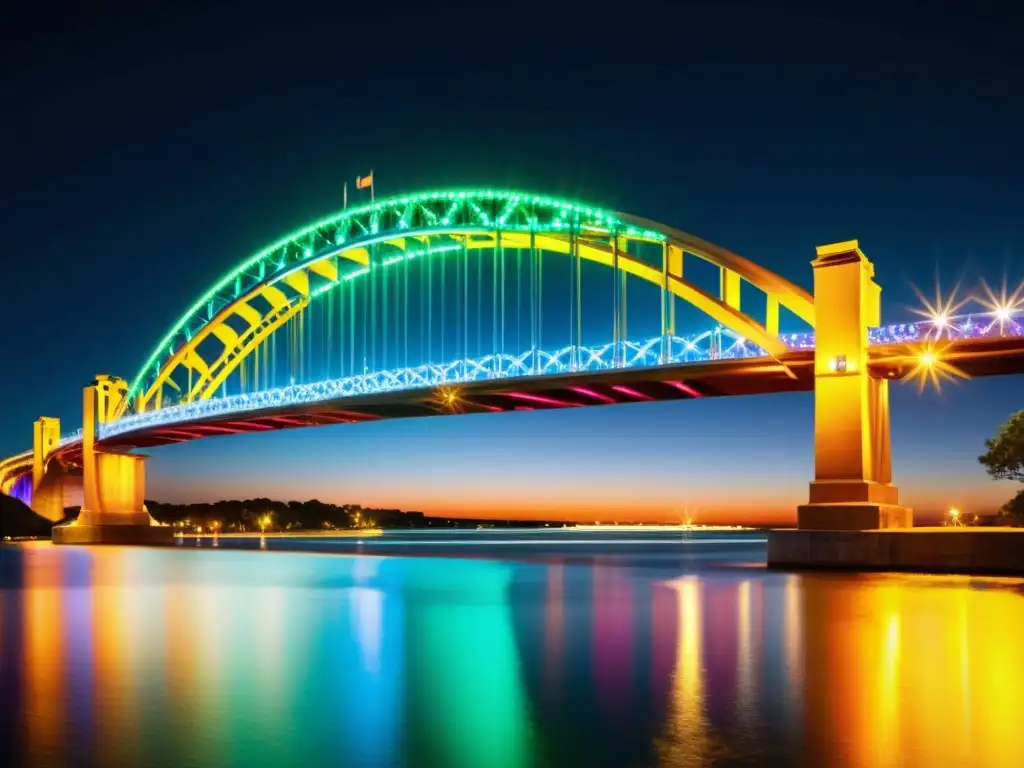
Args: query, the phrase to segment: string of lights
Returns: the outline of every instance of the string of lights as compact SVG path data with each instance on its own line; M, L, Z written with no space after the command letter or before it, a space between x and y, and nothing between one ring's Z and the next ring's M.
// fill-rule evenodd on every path
M420 388L428 388L502 378L563 374L571 371L575 359L578 372L594 372L618 368L632 368L761 357L765 352L728 329L720 328L689 337L670 336L667 364L662 357L664 337L591 347L566 346L554 351L528 350L518 355L494 354L478 358L365 373L316 383L291 385L260 392L231 395L130 415L100 427L99 438L108 438L149 427L180 423L211 416L320 402L346 397ZM941 339L969 339L1024 337L1024 318L1002 318L986 313L948 318L941 322L931 320L868 329L872 345L907 343ZM814 332L782 335L786 345L795 350L814 349ZM77 432L65 436L60 443L62 447L81 439Z

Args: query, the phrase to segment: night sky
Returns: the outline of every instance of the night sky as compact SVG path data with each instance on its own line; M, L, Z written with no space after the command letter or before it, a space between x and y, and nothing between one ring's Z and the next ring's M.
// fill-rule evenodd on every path
M168 10L155 3L63 14L7 9L0 44L3 232L0 455L28 448L33 418L58 415L66 430L80 426L80 388L100 371L131 377L173 320L224 271L287 231L342 207L342 183L374 168L379 196L433 187L484 184L561 194L670 224L729 248L810 289L814 246L855 237L876 265L887 323L912 319L913 282L932 294L937 273L945 285L1024 280L1024 145L1021 141L1024 61L1010 23L972 2L970 16L921 9L914 15L863 7L833 15L726 2L667 9L589 5L558 13L536 2L519 11L483 12L456 5L432 5L410 14L397 5L374 17L290 3L262 10L257 3L217 4L215 11ZM218 439L156 450L149 466L148 495L166 502L241 497L312 498L469 515L542 515L604 520L675 519L694 511L701 522L785 520L805 497L812 472L812 396L805 394L390 422ZM981 512L1001 505L1013 489L988 480L976 460L985 438L1024 403L1024 380L1005 378L964 382L919 396L914 385L893 387L894 472L904 500L925 514L953 504Z

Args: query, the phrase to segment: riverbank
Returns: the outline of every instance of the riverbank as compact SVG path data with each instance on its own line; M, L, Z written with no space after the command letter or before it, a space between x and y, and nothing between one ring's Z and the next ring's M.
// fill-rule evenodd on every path
M243 532L211 533L187 533L177 534L176 538L199 539L220 538L243 539L278 538L353 538L357 539L377 537L383 535L385 529L377 528L369 528L367 529L341 530L308 530L269 532Z

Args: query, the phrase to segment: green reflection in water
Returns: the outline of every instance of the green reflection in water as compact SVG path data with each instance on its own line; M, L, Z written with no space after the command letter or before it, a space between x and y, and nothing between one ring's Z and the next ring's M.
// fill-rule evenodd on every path
M420 756L419 765L514 767L533 764L535 739L517 655L508 596L511 572L505 564L480 561L420 561L405 574L407 588L417 593L417 599L409 600L407 613L408 703L415 709L409 713L408 749Z

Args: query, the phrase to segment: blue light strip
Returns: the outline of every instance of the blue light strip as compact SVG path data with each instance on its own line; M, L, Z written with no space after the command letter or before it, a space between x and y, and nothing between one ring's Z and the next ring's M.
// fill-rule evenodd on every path
M621 343L617 366L612 344L579 348L577 368L572 369L573 347L567 346L553 352L529 350L519 355L505 354L371 373L309 384L298 384L266 391L211 399L140 414L133 414L99 427L99 437L103 439L157 426L183 424L213 416L227 416L261 410L314 403L348 397L517 377L595 372L617 368L638 368L662 365L662 336L640 342ZM869 338L872 345L965 339L1024 337L1024 324L1015 320L1000 321L986 314L955 317L941 323L930 321L892 325L869 329ZM721 328L688 337L671 336L667 365L763 357L766 352L728 329ZM780 335L781 340L792 350L814 349L814 332ZM60 448L78 442L80 430L61 439Z

